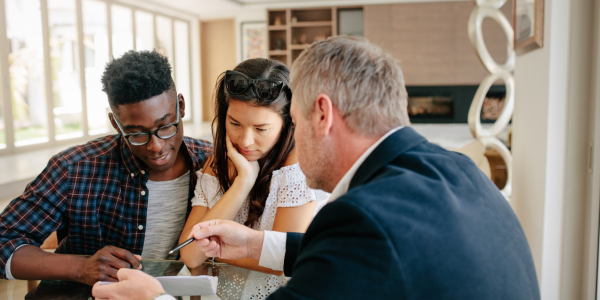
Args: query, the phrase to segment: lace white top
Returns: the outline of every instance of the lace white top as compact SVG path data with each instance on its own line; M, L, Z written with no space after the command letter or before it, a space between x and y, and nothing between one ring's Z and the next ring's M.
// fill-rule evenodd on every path
M300 168L298 163L274 171L271 179L269 193L262 216L258 219L253 228L257 230L272 230L276 213L278 207L293 207L300 206L309 202L319 201L319 204L325 204L329 197L329 193L308 188L306 184L306 178ZM286 284L289 279L254 271L249 271L245 280L239 280L244 285L239 287L218 288L217 295L223 299L264 299L282 285ZM198 180L195 190L195 196L192 200L192 206L203 206L211 208L216 204L223 195L216 177L208 174L203 174L201 169L198 173ZM249 205L250 200L246 199L234 221L243 224L248 219ZM218 276L229 276L221 272ZM230 294L237 290L236 295ZM240 273L235 275L239 277Z
M306 178L300 168L298 163L293 165L286 166L274 171L271 180L270 187L263 214L257 221L253 228L257 230L272 230L276 212L278 207L293 207L300 206L309 202L327 200L330 194L319 190L314 190L307 187L306 182ZM218 191L220 190L218 179L214 176L207 174L202 174L202 170L197 172L198 176L198 181L195 190L195 196L192 200L192 206L203 206L212 208L224 194ZM242 224L247 220L249 211L249 200L246 199L234 221Z

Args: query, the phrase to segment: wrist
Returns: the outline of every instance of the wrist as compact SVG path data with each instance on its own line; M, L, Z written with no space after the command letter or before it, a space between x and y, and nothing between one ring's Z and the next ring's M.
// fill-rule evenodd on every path
M251 176L243 174L238 174L234 180L234 183L231 185L238 185L245 193L249 193L253 187L255 183L256 179Z
M248 256L253 259L258 260L260 260L264 238L264 231L262 231L252 230L252 235L247 244L248 250Z
M71 256L74 261L75 268L71 268L71 271L69 275L69 280L72 281L83 283L85 283L84 278L85 263L90 258L75 256Z

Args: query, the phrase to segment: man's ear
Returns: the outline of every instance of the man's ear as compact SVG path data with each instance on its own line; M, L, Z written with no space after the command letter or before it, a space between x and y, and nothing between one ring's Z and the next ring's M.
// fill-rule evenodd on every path
M311 121L317 135L323 136L327 136L330 132L332 127L333 121L333 115L334 111L333 106L331 99L328 95L324 94L318 94L314 103L313 110L311 114Z
M108 116L112 126L119 134L123 134L118 126L115 121L114 116L112 112L108 113Z
M177 101L179 101L180 118L182 119L185 115L185 103L184 96L180 93L179 95L178 93L178 97Z

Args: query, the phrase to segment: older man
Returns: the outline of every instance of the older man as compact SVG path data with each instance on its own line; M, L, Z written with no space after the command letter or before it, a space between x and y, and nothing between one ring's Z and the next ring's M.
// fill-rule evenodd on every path
M332 192L330 202L318 214L305 234L254 231L231 222L218 220L198 224L192 233L198 245L207 255L231 259L246 257L257 258L262 266L284 271L292 280L268 299L540 299L532 257L525 236L513 211L493 183L466 157L431 144L409 127L407 112L407 97L402 72L394 59L379 48L363 39L347 37L335 37L311 45L299 56L292 69L292 87L294 94L291 111L296 128L295 135L300 165L310 186ZM110 298L120 295L133 285L147 285L150 293L161 293L160 286L137 271L125 270L117 274L127 282L106 286L95 286L94 293L99 298Z

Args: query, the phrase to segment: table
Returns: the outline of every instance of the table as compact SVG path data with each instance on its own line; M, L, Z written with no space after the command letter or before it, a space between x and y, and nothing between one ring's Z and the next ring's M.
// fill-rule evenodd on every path
M249 290L257 287L246 286L246 282L251 282L257 278L269 277L273 281L281 283L287 282L286 278L248 270L223 263L206 262L199 267L189 270L181 261L167 260L156 260L142 259L142 271L154 276L199 275L219 276L217 296L192 296L178 297L183 300L217 300L240 299ZM28 299L93 299L91 293L91 286L75 282L42 280L0 280L0 299L15 300ZM272 288L260 287L266 294L274 291L277 287Z

